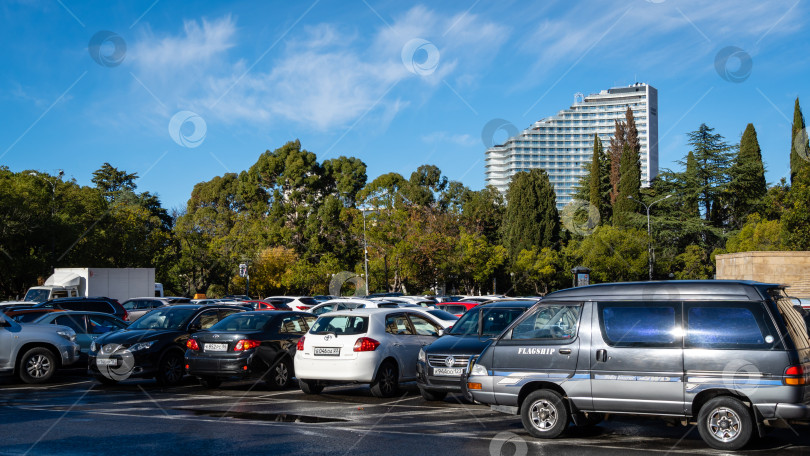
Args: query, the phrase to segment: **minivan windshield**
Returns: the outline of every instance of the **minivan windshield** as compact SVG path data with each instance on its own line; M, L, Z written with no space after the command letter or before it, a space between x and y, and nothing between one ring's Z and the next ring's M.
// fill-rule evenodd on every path
M336 335L357 335L366 333L368 330L368 316L343 315L336 315L332 316L320 316L310 331L311 334L324 334L331 333Z
M521 315L527 309L523 308L487 307L477 307L468 311L458 320L447 334L466 336L495 337L499 335L504 329Z
M148 313L131 324L128 328L132 330L157 329L165 329L178 330L185 326L185 325L197 309L195 308L183 308L169 307L155 310Z

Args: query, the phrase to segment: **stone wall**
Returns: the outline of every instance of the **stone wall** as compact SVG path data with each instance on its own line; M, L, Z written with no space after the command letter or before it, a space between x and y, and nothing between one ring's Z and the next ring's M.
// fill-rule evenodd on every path
M737 253L716 255L717 272L716 279L751 280L768 283L777 283L789 286L787 290L788 295L803 298L810 298L810 251L751 251Z

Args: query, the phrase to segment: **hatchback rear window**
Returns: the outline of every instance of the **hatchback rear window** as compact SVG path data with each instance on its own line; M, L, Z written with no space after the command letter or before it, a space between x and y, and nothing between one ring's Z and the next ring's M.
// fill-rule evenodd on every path
M336 315L334 316L323 316L318 319L312 327L309 333L316 334L324 334L331 333L337 335L345 334L352 335L365 334L368 330L368 316L342 315Z

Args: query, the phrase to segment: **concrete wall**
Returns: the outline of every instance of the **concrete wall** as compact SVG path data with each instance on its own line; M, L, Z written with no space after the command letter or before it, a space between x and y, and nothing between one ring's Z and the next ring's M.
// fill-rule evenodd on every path
M716 255L717 272L716 279L752 280L769 283L779 283L789 286L787 293L791 296L803 298L810 298L810 251L751 251L737 253Z

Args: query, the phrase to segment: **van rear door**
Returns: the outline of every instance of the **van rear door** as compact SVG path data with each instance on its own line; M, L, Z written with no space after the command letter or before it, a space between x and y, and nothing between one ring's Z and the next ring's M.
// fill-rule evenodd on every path
M609 412L647 413L680 415L684 413L684 402L682 330L682 304L678 302L600 302L596 304L596 314L593 319L592 343L590 353L593 405L595 410Z

